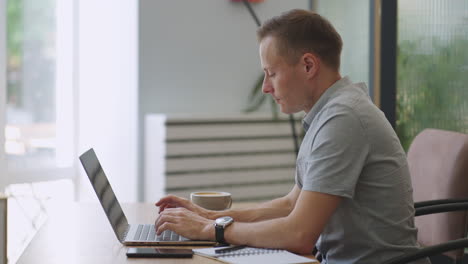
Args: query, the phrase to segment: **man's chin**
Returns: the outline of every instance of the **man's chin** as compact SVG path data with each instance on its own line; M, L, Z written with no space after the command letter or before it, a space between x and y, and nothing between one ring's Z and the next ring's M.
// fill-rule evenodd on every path
M280 110L281 112L288 115L290 114L294 114L300 112L301 110L294 111L293 109L289 109L281 107Z

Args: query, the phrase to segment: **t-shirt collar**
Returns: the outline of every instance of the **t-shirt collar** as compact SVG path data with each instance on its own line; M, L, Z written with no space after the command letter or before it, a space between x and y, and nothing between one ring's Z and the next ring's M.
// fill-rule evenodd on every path
M344 87L352 84L351 80L347 75L334 83L333 85L326 89L326 91L321 95L319 99L314 105L311 110L307 113L303 119L302 123L305 130L306 131L309 129L310 125L317 114L330 99L335 92L342 87Z

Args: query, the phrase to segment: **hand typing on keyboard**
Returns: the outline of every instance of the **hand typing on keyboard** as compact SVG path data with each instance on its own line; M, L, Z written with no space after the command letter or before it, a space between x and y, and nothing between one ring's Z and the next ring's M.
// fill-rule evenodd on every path
M164 197L158 201L155 205L159 207L159 213L160 213L169 208L177 208L181 207L185 208L190 211L194 212L199 215L204 217L205 218L213 219L214 218L210 216L210 211L192 203L191 201L183 198L172 195L167 195L169 196Z
M214 221L203 217L185 208L170 208L166 207L160 214L155 222L155 226L156 232L158 236L162 234L165 230L171 230L182 236L190 239L199 240L215 240Z

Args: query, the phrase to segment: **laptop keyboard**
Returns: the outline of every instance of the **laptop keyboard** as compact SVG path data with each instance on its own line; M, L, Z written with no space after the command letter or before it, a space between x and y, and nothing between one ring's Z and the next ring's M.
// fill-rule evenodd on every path
M134 240L139 241L176 241L189 240L185 238L170 230L168 230L164 231L161 235L157 236L156 237L155 227L154 225L146 224L141 224L137 226L137 231L135 234Z

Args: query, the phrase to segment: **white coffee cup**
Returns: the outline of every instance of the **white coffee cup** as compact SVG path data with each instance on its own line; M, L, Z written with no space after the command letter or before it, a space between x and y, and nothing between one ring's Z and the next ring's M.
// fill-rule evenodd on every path
M202 207L206 209L213 210L225 210L231 208L232 201L231 194L227 192L211 191L202 191L196 192L191 193L190 198L193 203Z

